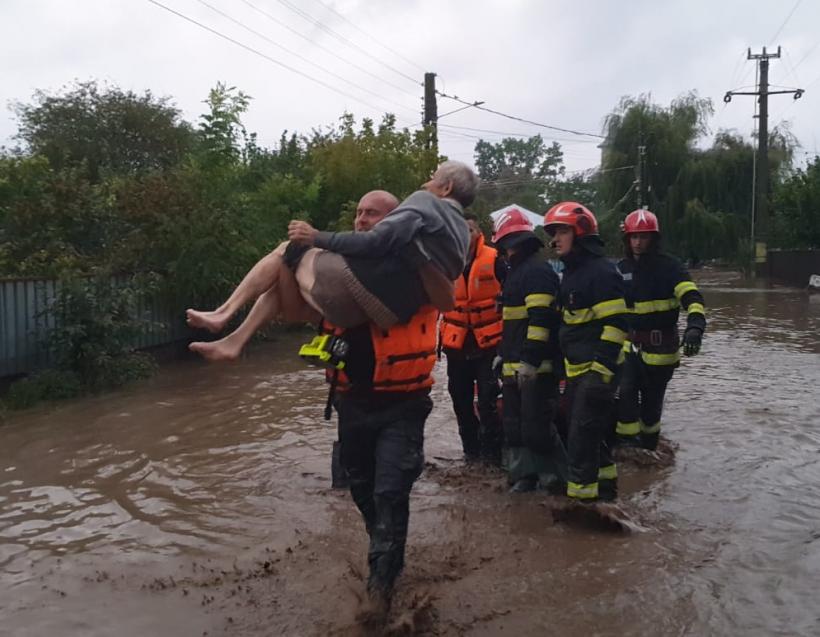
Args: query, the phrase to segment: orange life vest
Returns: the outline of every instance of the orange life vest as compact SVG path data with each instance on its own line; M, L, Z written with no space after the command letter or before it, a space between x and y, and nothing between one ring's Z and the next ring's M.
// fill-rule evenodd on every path
M427 388L433 385L432 370L436 361L436 325L439 312L431 306L425 306L416 313L408 323L394 326L384 331L371 322L370 330L375 359L374 373L372 383L374 391L407 392ZM339 370L336 379L338 391L347 391L350 387L350 382L344 370ZM323 321L322 330L326 333L344 335L344 329L334 327ZM327 370L328 381L332 379L335 370Z
M479 348L484 349L495 347L500 341L503 327L501 314L496 310L496 301L501 289L500 284L495 276L496 250L484 244L484 237L480 235L476 249L476 255L472 264L467 281L461 275L455 282L455 308L443 315L441 331L441 345L445 348L462 350L468 330L472 330Z

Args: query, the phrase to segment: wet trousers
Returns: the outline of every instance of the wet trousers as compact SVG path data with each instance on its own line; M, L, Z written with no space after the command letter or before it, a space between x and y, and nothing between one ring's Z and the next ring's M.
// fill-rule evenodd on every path
M640 353L631 352L626 355L619 387L618 413L616 429L616 433L622 442L639 441L641 445L654 450L660 433L663 404L667 386L674 373L675 365L648 365L640 358Z
M475 357L465 357L457 351L447 352L448 390L452 401L464 453L469 458L481 457L489 461L500 460L503 437L496 406L498 395L498 382L492 368L492 362L495 355L495 349L490 349ZM474 402L476 395L478 400L478 415L475 410Z
M611 381L610 391L602 392L597 372L588 372L567 380L568 404L569 408L567 449L569 466L568 471L567 496L583 500L614 499L617 492L617 470L611 455L611 446L607 439L612 426L616 380Z
M553 374L538 374L535 378L522 384L520 388L514 376L504 378L502 385L504 442L508 450L508 478L511 484L528 477L538 479L545 488L565 484L567 477L567 459L566 452L555 425L559 399L558 380Z
M368 562L369 569L368 590L389 595L398 576L403 568L409 516L409 496L414 483L421 473L424 463L423 447L425 421L432 408L432 402L428 394L380 405L341 397L337 399L336 406L339 417L340 461L348 476L351 495L364 520L369 537Z

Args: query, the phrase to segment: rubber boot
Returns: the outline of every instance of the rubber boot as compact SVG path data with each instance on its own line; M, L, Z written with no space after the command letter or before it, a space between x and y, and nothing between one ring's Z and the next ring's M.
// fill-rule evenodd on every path
M640 446L645 449L653 451L657 448L659 437L659 433L642 433L640 436Z

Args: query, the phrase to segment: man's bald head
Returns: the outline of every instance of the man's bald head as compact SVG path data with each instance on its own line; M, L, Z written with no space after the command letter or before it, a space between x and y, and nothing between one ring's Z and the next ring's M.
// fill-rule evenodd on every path
M388 192L383 190L375 190L367 193L361 198L357 206L354 224L355 231L363 232L369 230L399 205L399 201L395 196Z

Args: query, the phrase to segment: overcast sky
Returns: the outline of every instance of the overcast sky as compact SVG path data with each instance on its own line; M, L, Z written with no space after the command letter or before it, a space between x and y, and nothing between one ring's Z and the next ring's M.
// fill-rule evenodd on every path
M803 148L801 159L820 146L820 3L816 0L561 1L549 0L155 0L263 54L267 59L226 40L146 0L1 0L0 5L0 57L3 69L0 103L30 99L35 89L56 90L70 81L95 78L137 91L171 96L188 120L195 123L209 89L220 80L236 86L254 98L244 121L264 145L273 145L284 129L301 132L332 123L347 109L358 117L394 112L404 126L419 122L424 70L438 73L438 90L515 116L564 128L600 134L604 117L624 95L648 93L661 105L692 89L715 102L711 128L733 128L747 136L753 128L753 97L738 97L724 106L725 90L755 85L755 65L746 59L746 49L783 46L783 57L770 63L770 84L808 89L800 101L783 95L770 98L771 124L787 119ZM506 133L561 139L570 171L596 166L600 153L593 138L557 133L469 108L441 119L440 148L449 157L471 161L477 135L496 142ZM12 145L17 122L6 107L0 117L0 144ZM439 98L440 115L460 106L451 100ZM270 60L298 69L302 76ZM498 131L488 133L449 126Z

